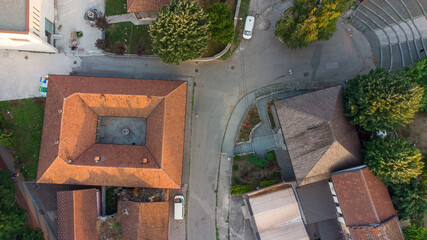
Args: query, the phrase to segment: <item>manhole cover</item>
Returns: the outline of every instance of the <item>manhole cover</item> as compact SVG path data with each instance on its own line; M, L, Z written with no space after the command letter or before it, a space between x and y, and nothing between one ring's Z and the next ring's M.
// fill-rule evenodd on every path
M233 66L231 66L231 70L234 70L236 68Z
M309 72L304 72L304 77L308 77L309 76Z
M195 69L196 74L198 71L198 69Z

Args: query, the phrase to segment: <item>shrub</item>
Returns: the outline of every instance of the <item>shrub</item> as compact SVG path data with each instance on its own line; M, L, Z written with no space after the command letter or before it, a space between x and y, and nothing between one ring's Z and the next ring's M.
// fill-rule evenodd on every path
M257 166L262 167L264 167L266 165L266 161L263 159L255 155L251 154L250 157L250 162Z
M413 178L419 176L422 172L424 164L421 160L421 154L419 150L406 141L399 138L388 137L382 138L379 137L365 143L366 148L362 152L362 156L364 161L369 167L371 171L383 181L386 185L395 184L408 183Z
M97 17L95 20L95 24L97 28L103 31L105 31L108 27L108 22L105 15L104 15Z
M104 50L104 51L110 47L110 44L108 40L102 39L97 39L96 44L95 42L95 46L99 49Z
M420 111L427 112L427 62L427 58L424 58L412 66L411 67L407 67L405 71L406 76L410 77L413 81L419 84L424 90L424 94L421 102L422 106L421 105Z
M233 177L233 183L234 185L239 184L240 184L240 182L239 178L235 177Z
M267 161L271 161L274 160L275 156L274 151L271 151L267 153L265 157Z
M15 133L4 131L0 129L0 146L9 147L10 147L16 144L17 140L14 134Z
M231 190L231 194L233 195L237 195L245 193L252 191L252 186L249 184L245 184L247 185L238 185L232 186L230 190Z
M264 188L275 184L278 182L274 179L273 180L261 181L260 184L260 188Z
M236 171L234 172L238 171L239 167L236 165L234 165L232 169L234 170L232 171Z
M126 51L126 46L122 43L118 41L118 42L115 43L114 49L114 53L118 55L124 55Z
M240 156L238 155L236 155L232 158L234 158L234 161L240 161Z
M140 56L144 54L146 49L145 46L141 43L139 44L138 45L136 49L136 52L138 56Z
M407 240L423 240L427 239L427 229L423 227L422 221L418 220L414 222L410 224L410 226L403 229L404 238Z

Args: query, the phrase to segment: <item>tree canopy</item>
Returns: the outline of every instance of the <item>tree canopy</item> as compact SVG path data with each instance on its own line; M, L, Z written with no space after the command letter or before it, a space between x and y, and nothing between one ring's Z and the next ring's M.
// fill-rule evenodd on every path
M345 90L344 95L344 104L345 114L353 125L359 125L367 131L388 130L393 130L402 125L410 123L414 115L421 106L420 102L423 96L423 91L421 87L412 81L401 72L393 74L384 69L370 70L369 74L363 75L359 75L348 81L348 86Z
M158 14L157 20L150 24L149 31L152 41L153 52L157 55L166 63L180 63L178 62L197 58L201 56L207 48L207 44L209 37L208 31L209 29L209 21L208 16L197 4L197 2L188 0L171 0L170 4L162 7Z
M419 61L414 65L406 68L405 71L406 76L410 77L413 81L420 85L424 90L424 94L421 102L422 106L421 105L420 111L426 112L427 110L427 58L425 58Z
M40 230L33 230L28 224L28 219L26 215L26 211L17 204L15 200L15 187L11 179L11 172L4 170L0 170L0 235L0 239L18 239L31 240L44 239L43 234Z
M346 10L351 0L294 0L292 6L285 11L281 18L277 21L275 29L275 35L281 39L289 48L299 48L306 47L312 42L320 40L326 40L330 39L336 30L336 23L342 12Z
M401 220L405 220L410 219L416 217L424 217L427 209L427 191L426 187L420 182L413 178L409 183L401 184L391 185L391 198L394 205L397 211L398 215Z
M216 4L212 7L207 10L207 14L209 15L210 23L209 30L211 34L211 38L214 40L218 40L226 44L231 42L233 40L234 32L234 27L232 13L229 9L227 3L219 3L221 4Z
M378 137L365 143L365 149L362 150L362 156L365 164L367 164L372 172L382 180L386 185L408 183L414 178L418 176L422 173L424 165L420 151L405 140L399 138L387 137L384 138Z

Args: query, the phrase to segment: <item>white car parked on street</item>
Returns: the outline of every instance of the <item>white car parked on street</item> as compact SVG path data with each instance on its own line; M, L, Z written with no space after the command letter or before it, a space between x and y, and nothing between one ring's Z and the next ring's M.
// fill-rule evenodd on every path
M254 27L254 22L255 18L252 16L247 16L245 22L243 36L244 39L251 39Z

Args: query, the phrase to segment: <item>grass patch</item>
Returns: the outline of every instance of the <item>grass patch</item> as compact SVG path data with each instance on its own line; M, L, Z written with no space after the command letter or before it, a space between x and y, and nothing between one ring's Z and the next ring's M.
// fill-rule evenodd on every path
M207 48L206 50L202 55L201 57L211 57L221 52L225 48L227 44L222 43L221 41L215 40L210 40L209 39Z
M7 101L0 102L0 113L3 120L4 120L3 127L12 131L13 131L17 139L17 144L11 149L14 156L17 160L17 168L18 166L25 179L35 179L37 174L38 161L41 139L43 123L45 100L44 98L33 98L35 99L30 99Z
M106 215L110 215L116 213L117 213L117 209L119 197L114 191L118 188L116 187L108 187L106 191Z
M254 126L260 122L261 121L259 113L255 103L249 108L249 109L244 118L240 126L239 134L238 136L238 140L239 142L248 141L250 136L250 133Z
M127 12L127 0L106 0L105 3L105 15L108 16L124 14L128 13Z
M114 54L114 46L116 42L121 42L126 45L126 53L133 54L137 54L138 45L141 45L145 48L142 52L142 54L150 55L153 54L152 49L152 40L150 36L148 30L150 25L135 25L130 22L124 22L120 23L110 24L108 28L105 33L105 39L110 42L110 48L106 50Z
M237 24L233 41L229 50L219 59L224 60L225 60L229 58L235 51L240 44L240 42L242 38L242 34L246 17L248 16L250 4L250 0L241 0L240 8L238 16L239 19L242 18L242 20L238 20Z

